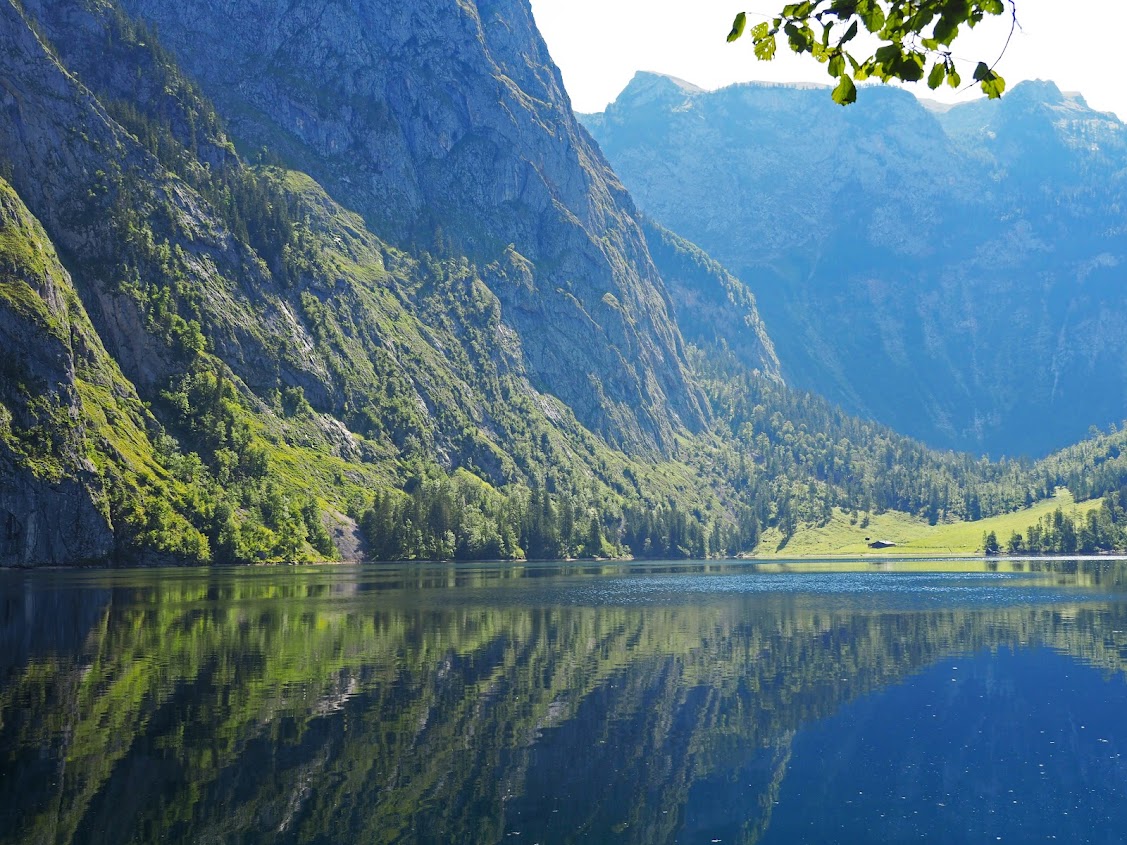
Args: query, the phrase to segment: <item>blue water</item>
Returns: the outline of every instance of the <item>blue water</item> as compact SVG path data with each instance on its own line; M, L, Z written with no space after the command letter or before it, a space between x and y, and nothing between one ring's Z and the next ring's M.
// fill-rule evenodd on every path
M203 570L0 572L0 843L174 842L599 843L1127 842L1127 682L1127 567L1121 562L1039 562L1016 567L970 563L960 572L930 571L918 565L865 566L671 562L648 564L432 565Z
M1111 678L1054 650L1035 648L987 650L939 663L907 681L842 707L836 715L808 727L795 737L790 765L764 842L968 842L972 841L1101 843L1122 842L1127 835L1127 720L1127 687L1121 674Z

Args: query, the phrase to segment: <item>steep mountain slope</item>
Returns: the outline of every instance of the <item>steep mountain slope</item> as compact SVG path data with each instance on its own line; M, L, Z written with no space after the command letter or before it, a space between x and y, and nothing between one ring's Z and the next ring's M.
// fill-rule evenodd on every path
M196 557L206 554L207 541L167 505L182 498L161 462L150 436L157 426L102 345L45 233L8 185L0 179L0 346L4 351L0 365L0 565L22 565L46 560L93 561L124 552L140 533L160 530L144 539L149 555ZM142 502L159 498L166 501L159 525L146 523Z
M705 248L753 289L790 383L820 391L845 407L939 446L1007 453L1043 453L1079 438L1092 425L1120 419L1127 405L1127 302L1120 292L1126 241L1122 224L1127 138L1122 124L1047 83L1021 84L998 103L977 103L933 114L904 92L876 88L856 106L841 110L819 89L744 84L709 93L668 77L640 73L605 113L584 119L646 213Z
M511 246L480 270L457 255L408 254L381 241L307 176L275 167L250 168L237 156L214 110L147 30L108 4L0 4L0 77L7 120L0 122L0 164L43 225L73 275L75 290L111 356L156 414L154 433L166 428L180 440L167 448L202 500L185 512L224 560L328 555L322 524L348 524L343 511L360 508L373 489L399 486L426 467L467 467L495 484L542 482L596 500L621 480L625 459L581 426L567 404L534 388L525 365L526 338L503 321L501 304L489 288L529 287L533 278L531 263ZM599 389L588 409L602 420L608 435L649 453L659 434L643 431L632 406L606 398L630 351L603 337L603 355L611 362L584 375ZM684 430L657 390L663 436ZM35 338L21 329L17 354L38 355ZM620 300L609 296L630 326L639 322ZM69 560L74 556L58 549L35 560ZM668 320L664 323L676 353L680 338ZM647 290L665 310L664 293L651 285ZM118 534L121 514L106 517ZM650 267L643 243L639 260Z
M740 366L772 380L780 380L780 365L771 339L768 335L758 312L754 295L746 285L700 249L647 217L642 225L648 248L669 292L675 318L685 340L699 348L728 352Z
M158 26L162 40L229 119L232 132L251 149L266 145L290 165L307 172L390 242L466 256L480 267L499 262L508 271L489 285L502 305L502 321L523 339L523 359L535 386L564 400L587 427L628 448L668 448L677 429L699 429L704 418L699 395L687 381L679 335L672 324L658 275L649 259L630 198L572 114L562 84L524 1L491 0L475 3L318 0L297 6L280 0L185 5L167 0L129 0L124 7Z

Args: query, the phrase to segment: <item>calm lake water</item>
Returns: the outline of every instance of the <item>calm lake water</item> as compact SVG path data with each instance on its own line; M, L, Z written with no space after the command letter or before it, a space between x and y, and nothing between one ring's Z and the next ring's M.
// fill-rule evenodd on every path
M1039 562L1020 569L1003 564L767 565L742 564L434 565L205 570L0 572L0 843L573 843L1127 842L1127 564L1111 562Z

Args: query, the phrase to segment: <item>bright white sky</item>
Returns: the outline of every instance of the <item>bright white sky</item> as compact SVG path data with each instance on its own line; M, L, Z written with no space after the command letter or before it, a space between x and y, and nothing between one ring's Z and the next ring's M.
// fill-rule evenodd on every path
M824 67L808 57L794 57L781 42L774 62L756 61L748 37L731 44L724 41L736 12L747 11L750 26L782 8L786 0L531 0L536 21L561 72L576 112L599 112L620 93L637 69L674 75L708 89L751 80L832 82ZM1115 112L1127 122L1127 76L1122 69L1121 28L1125 0L1017 0L1019 28L998 68L1010 87L1024 79L1051 79L1064 91L1079 91L1093 108ZM966 85L978 59L991 63L999 55L1009 30L1009 19L1000 17L986 20L971 33L964 29L953 49ZM921 96L946 100L981 97L977 87L959 94L945 87L933 93L922 83L908 88Z

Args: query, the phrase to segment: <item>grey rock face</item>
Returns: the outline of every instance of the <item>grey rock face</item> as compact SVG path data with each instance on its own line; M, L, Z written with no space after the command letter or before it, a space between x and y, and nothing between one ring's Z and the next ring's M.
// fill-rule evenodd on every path
M668 444L675 429L702 423L701 399L686 377L680 337L669 316L661 281L649 257L630 198L572 113L559 77L523 0L486 0L476 3L318 0L299 4L273 0L181 4L165 0L126 0L124 7L157 25L162 39L228 118L233 134L251 149L267 144L297 168L306 170L347 205L362 213L376 233L397 243L460 251L485 267L515 254L528 271L521 283L499 277L492 286L503 307L503 321L521 336L527 367L537 387L557 395L575 409L580 419L618 444L646 448ZM606 306L607 293L621 305Z
M904 92L874 87L847 110L833 104L825 89L742 84L710 93L660 75L640 74L605 112L583 118L645 212L701 246L752 288L790 385L821 392L846 408L939 446L1008 454L1042 454L1127 415L1127 303L1122 282L1127 253L1122 207L1126 194L1127 134L1120 122L1045 83L1019 85L998 103L977 103L934 114Z
M102 103L58 62L12 4L0 2L0 107L9 119L0 121L0 153L10 170L14 187L66 256L80 294L102 339L131 381L143 389L155 389L184 367L174 348L154 335L136 298L124 294L130 270L142 277L159 275L172 266L199 305L205 330L219 355L252 387L264 392L277 384L300 385L313 400L325 404L332 387L323 365L309 359L310 337L275 291L268 269L246 246L235 239L194 191L170 174L106 113ZM138 250L122 218L125 208L173 254L163 267L153 266L154 249ZM45 23L72 25L95 43L106 35L86 13L52 7Z
M780 365L771 339L768 335L758 312L754 295L747 286L697 247L652 220L646 219L643 224L649 250L666 283L678 325L685 339L709 353L727 350L742 366L775 380L781 380Z
M114 536L104 516L93 506L89 490L79 481L67 479L56 484L41 484L18 474L12 466L0 460L0 476L7 481L0 490L0 566L27 567L48 564L64 564L71 565L105 561L112 553Z
M73 293L59 287L70 285L42 231L5 182L0 180L0 331L0 495L0 566L31 566L46 563L82 563L105 559L114 551L114 537L106 512L104 488L87 455L83 410L76 383L76 357L88 353L88 325L72 319Z

